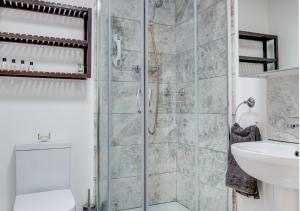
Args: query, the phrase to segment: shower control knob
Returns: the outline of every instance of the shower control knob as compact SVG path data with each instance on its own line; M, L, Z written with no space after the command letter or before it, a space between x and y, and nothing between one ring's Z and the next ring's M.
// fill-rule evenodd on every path
M133 65L132 67L132 71L133 69L136 73L140 73L141 71L141 67L138 65Z

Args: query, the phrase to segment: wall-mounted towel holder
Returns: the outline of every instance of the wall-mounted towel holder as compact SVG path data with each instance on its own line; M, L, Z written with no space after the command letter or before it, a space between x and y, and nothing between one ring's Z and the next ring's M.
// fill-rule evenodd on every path
M237 107L234 114L235 116L237 112L241 105L246 104L251 108L255 106L255 99L252 97L251 97L246 100L240 103Z

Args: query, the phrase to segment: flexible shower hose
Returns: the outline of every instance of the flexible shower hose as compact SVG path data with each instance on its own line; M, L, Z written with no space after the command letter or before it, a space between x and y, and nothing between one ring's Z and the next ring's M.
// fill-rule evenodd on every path
M154 52L156 73L156 104L155 115L154 124L152 129L148 128L148 133L152 135L154 135L156 132L158 121L158 117L159 99L159 82L160 68L159 59L159 55L155 40L154 25L155 24L151 24L149 25L149 29L151 36L152 44ZM151 100L149 95L149 107L151 103L150 102Z

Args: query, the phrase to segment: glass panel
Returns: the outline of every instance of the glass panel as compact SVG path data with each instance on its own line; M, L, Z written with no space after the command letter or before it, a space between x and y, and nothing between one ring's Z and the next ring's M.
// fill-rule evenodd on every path
M195 64L196 54L195 43L196 21L194 8L196 4L194 0L172 0L168 1L154 0L148 0L148 7L148 101L147 124L148 122L147 159L147 181L148 201L147 199L148 210L154 211L167 210L182 211L193 210L197 210L197 179L196 156L197 150L196 143L197 139L196 128L196 97L195 92L196 86L195 75L196 69Z
M115 211L120 210L143 209L144 169L143 171L144 151L144 125L144 100L143 51L144 42L143 29L143 7L143 1L121 0L103 0L101 5L100 20L100 49L97 50L101 52L100 59L100 87L99 91L100 95L100 123L99 127L100 131L100 144L99 157L100 161L99 202L99 206L100 210L104 210Z
M109 31L109 27L108 29L109 21L108 0L98 0L97 3L97 67L98 71L97 75L98 107L98 119L97 123L98 129L97 134L98 132L98 166L97 171L98 177L97 206L100 211L109 211L109 179L108 175L109 159L109 117L109 111L108 102L109 90L108 85L109 79L108 75L109 43L109 37L108 39Z
M225 185L226 156L228 140L227 100L227 25L226 0L100 0L101 6L98 11L98 55L99 119L98 123L99 133L99 162L98 209L102 211L114 211L118 210L141 211L147 210L156 211L223 211L227 210L227 189ZM142 70L146 61L146 70ZM144 102L147 106L144 113Z
M228 209L227 202L227 189L225 185L226 155L228 139L227 114L227 26L226 1L172 0L167 1L155 0L149 0L147 5L148 13L148 28L147 32L148 42L148 68L147 75L148 79L147 120L147 176L147 204L148 210L155 211L164 210L185 211L189 210L198 211L224 211Z
M205 1L201 0L198 4L197 11L197 22L198 27L197 38L197 86L197 114L198 124L197 128L198 134L198 164L199 196L198 209L202 211L208 210L211 211L223 211L228 210L227 199L227 188L225 185L225 176L227 165L228 129L228 86L227 41L227 0L213 1Z

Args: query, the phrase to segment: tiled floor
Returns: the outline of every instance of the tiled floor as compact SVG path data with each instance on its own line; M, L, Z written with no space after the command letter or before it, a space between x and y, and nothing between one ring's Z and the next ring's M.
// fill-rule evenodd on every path
M167 203L155 205L150 206L148 210L151 211L190 211L190 210L180 204L176 202L169 202L171 203ZM128 211L142 211L142 209L141 208L137 208L135 209L125 210Z

